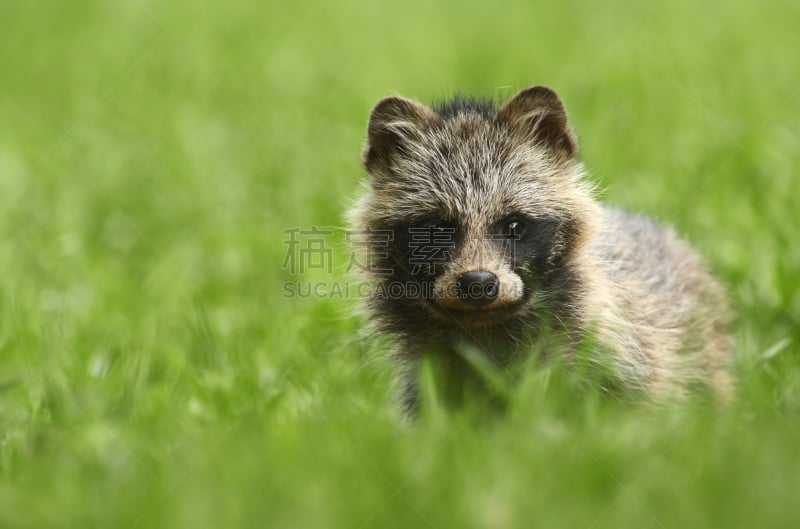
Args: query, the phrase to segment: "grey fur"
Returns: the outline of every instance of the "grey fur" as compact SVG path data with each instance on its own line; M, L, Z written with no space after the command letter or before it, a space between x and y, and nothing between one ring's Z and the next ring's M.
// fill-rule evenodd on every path
M552 90L541 86L524 89L492 113L484 100L473 105L464 99L432 109L402 97L383 98L372 111L363 160L371 178L367 189L349 215L352 228L402 231L427 216L457 227L459 239L438 273L423 278L409 273L404 253L397 248L380 263L394 269L392 275L367 271L364 277L376 286L403 279L431 286L433 299L392 299L376 294L365 302L373 330L393 336L400 383L407 388L406 404L414 403L414 374L421 351L433 351L448 359L448 376L455 379L469 375L452 352L454 343L467 341L500 366L542 345L547 327L560 347L544 346L567 359L590 334L594 342L594 362L611 366L614 381L626 392L654 402L685 395L697 384L708 387L723 400L729 397L733 382L727 368L732 341L726 330L731 317L724 293L695 252L670 229L662 229L649 220L603 206L595 200L580 163L574 159L578 144L569 126L563 104ZM450 292L462 272L488 269L500 279L500 293L487 310L473 310ZM525 255L517 256L487 237L516 214L536 233L526 233Z

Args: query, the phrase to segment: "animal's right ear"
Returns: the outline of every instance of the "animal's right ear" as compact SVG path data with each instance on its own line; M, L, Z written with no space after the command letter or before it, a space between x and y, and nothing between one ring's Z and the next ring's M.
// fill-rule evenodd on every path
M368 125L367 142L362 155L362 161L366 169L373 175L383 173L389 165L393 156L404 151L410 142L417 140L425 129L438 120L437 115L430 109L418 102L398 96L391 96L382 99L378 102L371 112Z

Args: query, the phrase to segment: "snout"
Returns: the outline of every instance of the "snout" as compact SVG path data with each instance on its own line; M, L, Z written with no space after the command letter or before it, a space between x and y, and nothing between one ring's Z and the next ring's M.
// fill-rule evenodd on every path
M478 308L483 307L491 303L497 298L500 287L500 282L497 276L493 272L482 270L465 272L459 275L455 285L457 294L461 301L466 304Z
M462 314L465 318L470 315L478 316L482 314L499 313L509 310L515 311L524 301L523 282L519 275L507 267L500 267L467 269L454 267L436 279L434 287L434 303L450 315Z

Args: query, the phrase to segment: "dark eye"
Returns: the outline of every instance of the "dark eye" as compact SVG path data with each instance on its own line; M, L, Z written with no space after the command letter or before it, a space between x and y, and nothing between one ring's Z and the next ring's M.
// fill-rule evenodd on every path
M520 239L526 233L528 226L527 222L523 219L514 217L506 221L503 230L503 235L509 239Z

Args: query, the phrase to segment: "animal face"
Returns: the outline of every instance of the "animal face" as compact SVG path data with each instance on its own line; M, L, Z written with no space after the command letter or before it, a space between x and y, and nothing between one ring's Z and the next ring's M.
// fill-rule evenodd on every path
M546 307L564 287L569 258L582 239L595 204L580 177L580 167L573 161L577 145L568 125L564 108L555 93L544 87L530 87L498 108L487 102L459 99L431 108L397 96L381 100L372 111L363 162L371 175L371 190L355 210L355 225L390 235L383 252L373 251L377 258L376 268L384 272L375 276L380 282L401 285L380 304L399 318L432 318L441 324L473 327L497 325Z

